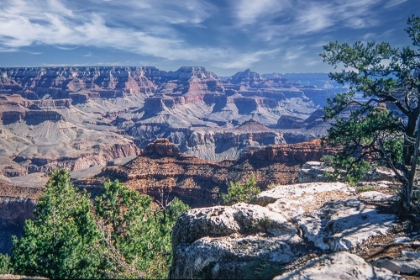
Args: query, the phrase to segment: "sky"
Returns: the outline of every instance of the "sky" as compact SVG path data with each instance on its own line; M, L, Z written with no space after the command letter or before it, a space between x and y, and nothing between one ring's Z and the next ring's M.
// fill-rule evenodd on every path
M411 44L404 30L409 16L416 12L420 15L420 0L0 0L0 67L67 66L154 66L163 70L175 70L182 66L203 66L221 76L232 75L247 68L260 73L283 73L328 72L333 69L318 56L323 50L322 46L331 41L353 43L357 41L385 41L400 48Z

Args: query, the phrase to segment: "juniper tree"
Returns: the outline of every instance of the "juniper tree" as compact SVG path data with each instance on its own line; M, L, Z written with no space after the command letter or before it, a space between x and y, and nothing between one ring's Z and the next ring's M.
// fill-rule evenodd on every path
M420 17L413 16L408 19L408 26L405 30L412 42L412 46L408 46L401 49L395 48L386 42L379 43L373 42L363 43L357 42L352 45L345 43L332 42L324 46L324 51L321 55L324 61L335 67L343 67L341 72L330 73L330 78L342 84L350 85L348 92L338 94L332 98L328 99L328 104L325 108L326 113L324 119L333 121L326 140L329 145L340 147L342 151L336 155L334 161L336 167L347 169L347 175L356 180L361 178L360 174L367 170L368 161L384 163L394 171L395 175L402 184L404 197L403 204L405 210L410 210L412 203L412 194L418 157L419 133L420 95ZM362 98L357 98L358 93L362 93Z
M25 222L22 238L14 237L11 262L7 256L0 258L1 268L5 271L10 269L10 263L16 273L28 275L46 276L50 278L81 278L85 279L96 278L167 278L172 259L171 233L177 217L189 207L177 199L172 200L166 209L162 209L158 206L153 207L151 198L127 187L117 181L105 183L103 194L95 199L94 204L86 192L80 192L70 183L70 174L64 170L57 170L52 173L39 199L35 214L36 218Z
M26 220L22 238L13 237L14 245L11 258L15 272L21 274L46 276L50 278L101 278L101 255L97 245L101 239L92 211L92 205L86 193L78 193L75 187L70 183L70 174L64 170L56 170L51 175L38 202L34 220Z

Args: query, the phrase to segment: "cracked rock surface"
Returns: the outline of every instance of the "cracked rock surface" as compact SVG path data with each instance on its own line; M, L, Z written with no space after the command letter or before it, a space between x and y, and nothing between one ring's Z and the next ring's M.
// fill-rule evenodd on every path
M316 182L282 186L263 192L254 198L250 204L242 203L231 206L221 206L193 209L186 212L180 217L173 231L173 249L174 255L172 268L170 274L170 278L228 278L232 279L259 278L272 278L285 272L285 266L310 254L323 255L317 260L303 266L305 270L294 275L292 279L305 279L305 271L314 265L333 273L328 267L333 264L338 265L335 269L343 275L344 279L368 279L374 275L380 276L384 279L402 279L386 269L373 267L358 256L342 252L354 249L373 236L385 235L398 217L391 214L381 213L375 204L369 204L366 200L374 198L375 201L393 199L389 196L382 196L375 192L358 195L352 187L341 183L322 183ZM321 272L316 269L310 275L309 279L321 279ZM356 265L356 270L350 270Z

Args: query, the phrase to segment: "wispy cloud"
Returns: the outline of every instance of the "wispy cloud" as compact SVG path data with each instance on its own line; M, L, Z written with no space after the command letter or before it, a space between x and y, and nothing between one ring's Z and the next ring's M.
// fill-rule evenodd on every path
M211 64L214 66L225 69L244 69L249 67L256 62L260 61L262 58L271 56L279 52L279 49L275 49L273 50L259 51L252 53L245 53L239 56L231 58L231 56L228 61L215 63Z
M235 11L238 19L241 24L253 25L256 35L258 39L269 40L287 37L291 38L335 30L343 27L353 29L368 28L380 24L373 11L383 0L373 0L367 1L363 0L345 1L340 1L336 0L330 1L325 0L319 1L315 1L297 0L292 3L285 1L266 0L262 1L251 1L243 0L237 2ZM401 3L405 0L389 0L392 2L397 2Z
M6 48L0 47L0 52L16 52L19 50L16 48Z
M256 1L252 0L241 0L236 2L237 6L235 12L237 18L238 18L240 25L248 25L253 24L262 17L272 16L288 9L291 7L291 2L288 0L279 1L275 0L260 0Z
M305 51L304 50L305 46L299 46L301 47L297 47L289 48L284 55L284 59L290 61L290 60L294 60L300 58L304 55Z
M263 68L267 66L277 69L285 69L289 67L318 67L317 59L322 62L318 55L322 50L322 46L332 40L358 41L377 40L382 37L391 43L402 41L396 39L403 26L394 24L404 16L398 14L398 19L386 17L395 10L411 13L420 7L419 0L354 0L350 1L336 0L219 0L185 0L181 1L165 0L85 0L81 1L65 0L9 0L0 2L0 58L4 58L5 64L13 64L18 59L26 59L19 57L20 51L39 55L30 59L38 64L64 61L85 63L88 59L90 65L112 63L119 61L125 65L127 58L142 64L145 60L150 65L167 68L190 64L208 66L221 69ZM61 51L68 51L64 57L57 55ZM54 48L50 54L45 47Z
M390 8L401 4L407 1L408 0L390 0L386 3L385 8Z
M193 14L194 9L200 9L198 1L187 1L187 11L183 11L178 3L172 4L175 10L170 10L169 14L165 13L156 14L158 7L147 3L152 1L137 2L139 1L125 1L126 9L133 9L142 15L141 20L144 26L140 29L135 26L119 26L115 14L122 13L121 9L113 14L114 10L108 10L108 14L98 6L95 12L79 10L75 6L73 11L58 0L32 0L31 5L21 0L12 0L11 5L0 4L0 44L4 49L25 47L33 45L53 45L60 49L69 50L82 46L109 47L130 52L172 60L180 59L189 60L216 56L221 52L217 49L191 46L181 38L168 36L170 26L160 28L166 33L159 35L159 28L154 28L154 35L142 30L147 30L147 26L152 25L145 20L153 17L155 23L157 18L168 24L178 24L185 23L198 24L211 15L205 10L190 17L189 14ZM90 0L94 4L100 4L95 0ZM108 5L114 5L112 1Z
M53 46L57 48L57 49L71 51L79 48L81 46L71 47L57 46Z

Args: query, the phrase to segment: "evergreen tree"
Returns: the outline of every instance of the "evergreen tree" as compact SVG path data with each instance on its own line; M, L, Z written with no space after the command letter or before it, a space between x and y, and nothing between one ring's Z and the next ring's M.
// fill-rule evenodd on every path
M189 207L177 199L175 199L171 202L166 210L158 206L153 207L151 197L144 195L140 195L138 192L125 187L117 180L115 181L106 183L104 192L102 196L96 199L96 212L99 220L99 224L108 248L112 248L107 256L108 260L112 265L113 271L117 276L121 276L149 278L162 278L166 277L172 260L171 235L172 229L179 215ZM123 259L127 265L121 265Z
M93 203L86 192L80 192L71 184L69 173L63 170L53 172L39 200L35 213L35 220L26 220L22 238L13 238L14 247L12 251L11 264L17 274L45 276L52 278L167 278L172 258L171 233L177 217L189 207L175 198L165 210L158 206L154 207L150 197L139 193L124 186L117 181L105 183L103 194ZM0 259L0 263L3 270L9 269L9 257L5 256Z
M262 192L256 182L254 174L252 174L249 180L248 179L244 185L239 182L229 182L229 186L227 194L222 194L220 195L225 205L231 205L240 202L248 202L259 193Z
M97 250L100 237L92 212L91 201L86 193L78 193L70 182L70 176L68 172L62 170L53 172L45 187L43 194L40 198L35 212L36 218L25 222L23 237L20 239L13 237L12 264L17 273L29 275L40 275L52 278L101 278L100 269L101 262L100 255Z
M419 136L420 95L420 80L419 76L420 62L420 18L413 16L408 19L407 35L411 38L414 49L406 47L401 50L391 47L389 43L381 43L369 42L365 44L356 41L352 46L346 43L331 42L324 47L325 52L321 54L324 60L333 66L343 68L342 72L330 73L330 78L342 84L350 85L349 92L339 94L328 100L329 105L325 107L326 114L324 118L334 120L326 139L328 144L338 147L343 150L333 160L335 167L345 169L350 180L355 181L359 180L368 169L368 160L389 166L403 185L404 203L404 209L409 211L412 206L412 194L418 156ZM362 93L363 98L356 98L358 93Z

